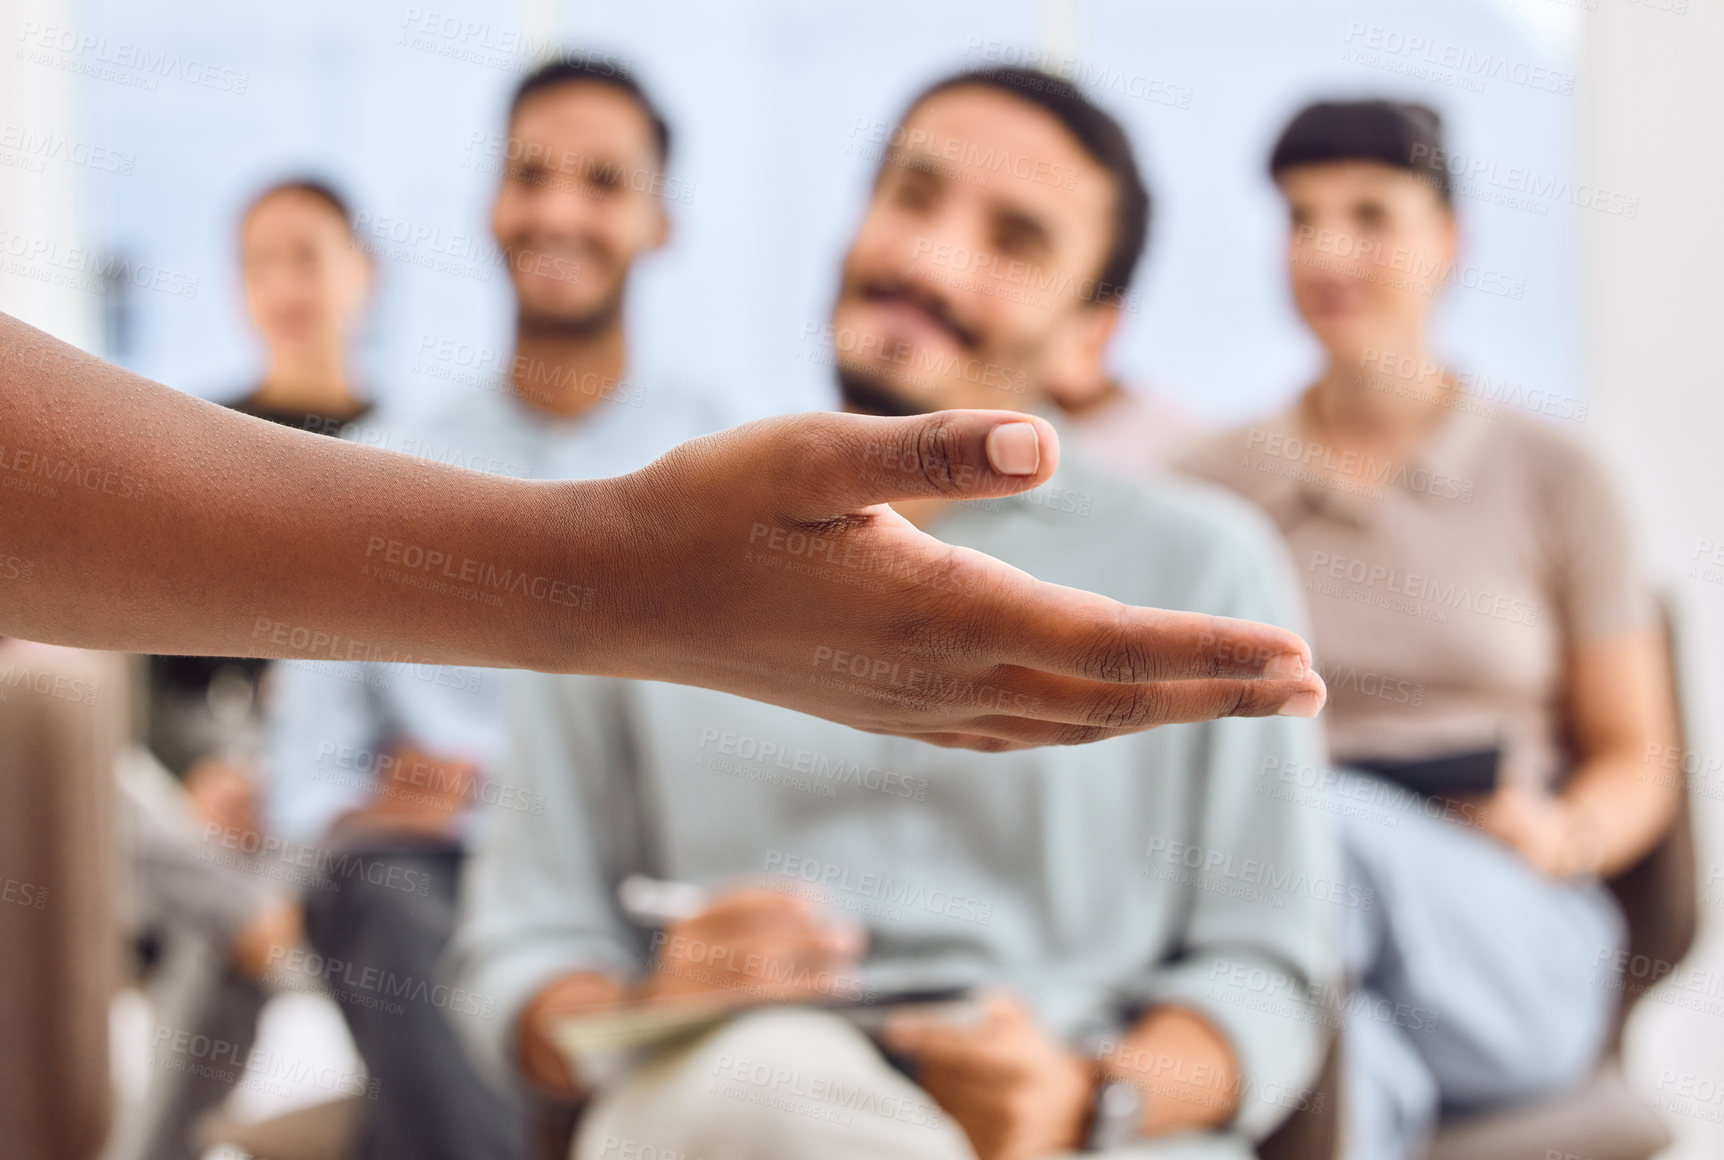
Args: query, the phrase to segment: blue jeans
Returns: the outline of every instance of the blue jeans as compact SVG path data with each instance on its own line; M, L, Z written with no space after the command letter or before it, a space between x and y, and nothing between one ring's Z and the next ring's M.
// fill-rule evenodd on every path
M1561 881L1546 877L1493 837L1469 826L1412 808L1339 812L1348 873L1372 904L1346 912L1346 966L1357 991L1348 1001L1343 1027L1349 1155L1376 1160L1417 1160L1427 1149L1442 1111L1484 1112L1552 1094L1581 1081L1597 1063L1618 1002L1616 962L1626 938L1625 921L1608 890L1594 879ZM1337 796L1349 804L1384 800L1367 774L1345 773Z

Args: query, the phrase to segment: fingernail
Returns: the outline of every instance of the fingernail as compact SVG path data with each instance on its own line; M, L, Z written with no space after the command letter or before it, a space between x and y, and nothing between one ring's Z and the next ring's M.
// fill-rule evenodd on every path
M1284 653L1271 658L1262 670L1262 678L1271 680L1298 679L1304 675L1305 669L1303 658L1297 653Z
M1014 476L1033 475L1039 468L1040 452L1038 431L1034 424L1026 422L1010 422L994 428L987 438L987 452L993 468L1001 474Z
M1320 710L1322 702L1317 690L1304 690L1292 696L1279 707L1277 715L1287 717L1314 718Z

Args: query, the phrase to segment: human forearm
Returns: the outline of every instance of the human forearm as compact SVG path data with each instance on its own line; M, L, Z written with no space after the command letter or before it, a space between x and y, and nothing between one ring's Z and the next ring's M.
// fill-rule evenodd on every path
M830 414L777 417L684 443L633 475L589 483L524 483L277 428L203 403L108 365L7 318L0 322L0 485L0 544L29 579L0 590L0 632L103 649L522 667L687 683L766 701L868 730L987 750L1080 743L1164 724L1227 716L1316 715L1325 694L1301 639L1277 627L1199 614L1135 607L1039 581L980 553L937 542L886 506L908 498L979 499L1013 495L1048 481L1057 463L1058 439L1047 421L1015 412L951 411L901 418Z
M0 316L0 381L29 383L28 397L15 390L0 438L0 479L10 494L0 509L0 533L10 553L32 561L31 582L9 591L0 632L63 643L116 650L580 668L600 619L591 610L592 570L568 562L601 557L585 533L596 526L607 485L519 481L366 449L242 416L140 378Z
M1569 710L1574 724L1576 767L1561 792L1562 873L1614 875L1636 863L1668 828L1679 801L1681 781L1649 756L1677 751L1678 733L1667 646L1658 633L1642 632L1575 646L1569 658Z
M1644 747L1637 753L1615 751L1595 755L1576 771L1561 796L1567 840L1565 873L1613 876L1635 864L1668 829L1678 802L1679 787L1674 779L1663 777L1645 762Z
M1161 1006L1146 1012L1101 1063L1104 1076L1134 1084L1142 1093L1141 1133L1147 1137L1216 1129L1228 1123L1237 1111L1239 1088L1238 1064L1226 1039L1209 1021L1194 1012L1174 1006Z

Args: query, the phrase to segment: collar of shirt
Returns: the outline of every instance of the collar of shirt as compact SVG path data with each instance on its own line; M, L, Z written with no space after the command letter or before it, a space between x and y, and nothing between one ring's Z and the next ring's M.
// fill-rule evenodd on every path
M1263 432L1265 444L1298 449L1288 461L1289 470L1267 473L1259 503L1285 531L1309 519L1327 519L1364 528L1385 515L1389 493L1397 493L1410 503L1430 502L1437 497L1453 499L1447 484L1439 490L1435 481L1452 481L1469 488L1489 430L1489 418L1464 406L1467 396L1457 394L1454 405L1427 438L1404 459L1383 465L1384 479L1360 478L1356 482L1331 474L1318 464L1331 455L1328 446L1310 434L1301 417L1299 403L1255 429Z

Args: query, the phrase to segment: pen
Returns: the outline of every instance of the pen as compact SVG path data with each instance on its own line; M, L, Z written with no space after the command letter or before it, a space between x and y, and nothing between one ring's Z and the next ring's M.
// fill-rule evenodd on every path
M646 927L665 927L692 917L706 907L709 901L709 894L704 888L688 883L659 880L640 874L630 874L618 886L618 901L625 914L637 924Z

